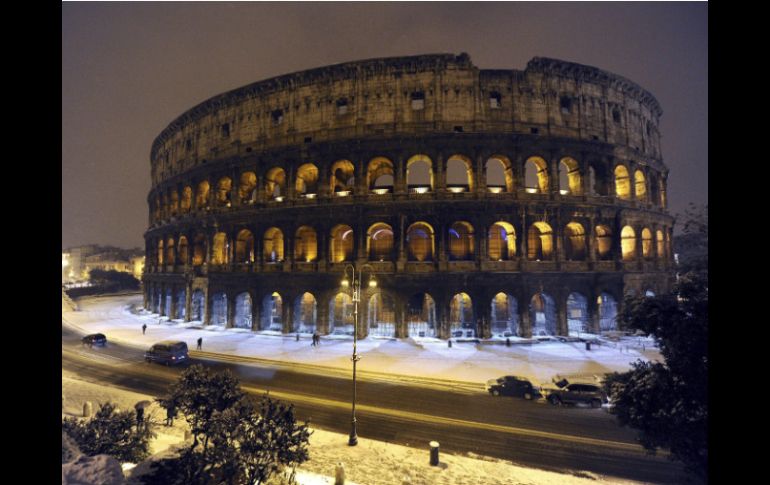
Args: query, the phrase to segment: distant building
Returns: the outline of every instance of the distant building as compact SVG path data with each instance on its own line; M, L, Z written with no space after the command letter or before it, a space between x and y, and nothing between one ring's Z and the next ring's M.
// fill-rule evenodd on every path
M86 245L67 249L62 252L62 284L74 284L88 282L90 271L96 269L107 271L111 270L130 273L140 280L144 267L144 255L142 249L125 249L108 246Z

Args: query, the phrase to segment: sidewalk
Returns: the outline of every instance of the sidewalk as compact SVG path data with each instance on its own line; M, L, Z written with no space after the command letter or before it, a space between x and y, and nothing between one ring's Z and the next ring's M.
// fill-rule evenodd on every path
M441 380L444 385L476 390L482 388L486 380L506 375L521 375L542 383L549 382L554 375L593 375L627 370L633 361L660 358L650 339L635 338L603 345L592 345L589 351L583 342L546 341L527 345L488 345L471 342L453 342L451 349L445 340L426 338L397 339L370 337L358 341L357 353L362 357L357 366L361 378L421 382ZM323 336L319 347L312 347L309 334L296 341L296 334L283 335L275 332L256 333L246 329L226 329L222 326L203 326L198 322L168 321L164 316L160 324L158 315L145 312L134 314L129 310L135 305L141 307L142 295L120 295L105 297L85 297L77 300L80 311L62 311L62 321L85 333L103 332L110 341L145 349L159 340L181 340L187 342L192 356L230 360L236 357L262 365L286 366L309 372L347 376L351 372L352 338L347 336ZM195 351L197 339L203 337L202 351ZM147 324L146 335L142 334L142 324Z

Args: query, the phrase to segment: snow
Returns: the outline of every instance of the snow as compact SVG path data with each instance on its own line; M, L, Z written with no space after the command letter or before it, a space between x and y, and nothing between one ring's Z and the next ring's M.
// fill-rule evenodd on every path
M446 341L432 338L385 339L372 337L358 340L358 371L362 379L375 378L384 372L390 379L407 381L417 379L444 380L481 386L489 379L507 375L518 375L530 378L537 383L549 383L553 375L590 375L627 370L635 360L661 360L652 338L615 336L612 341L596 337L589 351L582 341L563 342L555 339L544 340L511 338L511 345L506 347L504 339L497 338L486 341L453 341L450 349ZM310 335L301 335L298 342L295 334L284 335L274 331L254 332L242 329L228 329L221 325L204 326L199 322L172 321L141 309L132 313L131 308L142 306L142 296L137 294L105 297L88 297L77 300L81 311L65 311L62 315L63 321L85 333L101 332L107 335L108 340L144 349L161 340L186 340L190 349L195 349L197 338L203 337L202 349L208 357L217 357L209 353L222 353L251 358L266 359L296 365L308 365L334 372L351 371L352 337L343 335L323 336L319 347L311 347ZM146 335L142 335L141 324L147 324Z
M508 461L471 454L464 456L441 452L439 466L429 466L429 443L405 446L371 440L359 436L358 445L354 447L347 446L348 435L314 429L310 439L310 459L296 470L298 485L333 485L337 463L343 463L347 485L456 485L478 483L489 485L527 484L532 485L638 485L639 482L614 479L579 470L566 474L527 468L515 465ZM85 400L90 400L95 404L110 400L123 409L132 409L135 403L142 400L153 400L150 396L83 381L70 374L62 373L63 415L79 415ZM110 461L101 455L84 461L76 476L72 463L62 466L63 485L97 484L118 485L124 482L114 479L115 465L120 472L120 465L114 460ZM150 470L151 460L170 455L176 447L184 444L186 425L183 419L177 419L173 427L156 426L157 438L151 443L152 457L134 467L124 466L128 484L138 484L137 475ZM153 404L146 413L160 417L157 404ZM65 472L73 478L65 482ZM100 469L109 475L98 475Z
M98 455L91 457L83 455L73 461L62 465L62 485L121 485L125 483L124 476L119 462L113 457L106 455Z

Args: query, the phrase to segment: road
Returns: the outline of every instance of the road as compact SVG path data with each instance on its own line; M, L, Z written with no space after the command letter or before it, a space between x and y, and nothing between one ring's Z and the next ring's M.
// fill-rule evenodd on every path
M680 483L681 467L662 457L650 457L635 441L635 432L618 426L613 416L602 410L586 408L554 407L544 403L488 395L483 388L459 387L437 383L416 382L412 383L388 382L383 379L363 379L358 381L356 414L359 437L428 449L428 441L438 441L443 451L461 454L469 452L507 460L520 465L560 472L582 470L615 477L655 483ZM271 396L294 404L296 413L301 420L309 420L314 427L346 434L350 432L352 384L351 376L321 374L287 365L271 365L237 357L191 351L191 363L200 363L217 370L228 369L238 377L244 390L259 396L268 390ZM105 348L81 347L79 334L62 325L62 368L90 381L157 396L164 394L170 383L176 380L183 367L170 368L144 362L142 349L111 343Z

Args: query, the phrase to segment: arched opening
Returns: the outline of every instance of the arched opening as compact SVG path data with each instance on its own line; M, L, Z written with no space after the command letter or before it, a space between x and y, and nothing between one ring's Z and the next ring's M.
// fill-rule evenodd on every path
M283 332L283 310L282 299L279 293L273 291L273 293L264 297L262 305L262 312L260 330L265 331L270 331Z
M263 258L266 263L276 263L284 261L284 240L282 231L274 226L265 231L263 245Z
M647 289L644 294L645 297L654 297L656 296L653 290Z
M565 240L565 259L573 261L584 261L586 258L586 241L585 230L581 224L574 222L569 222L565 228L564 238Z
M178 260L181 265L187 265L189 258L189 244L187 238L184 236L180 236L179 240L178 249Z
M179 214L179 196L177 191L176 190L172 190L170 196L170 206L171 216L175 216Z
M395 337L395 304L393 300L389 295L378 292L371 296L368 303L368 327L370 336L391 337Z
M318 168L313 163L307 163L300 166L297 170L295 189L297 195L301 197L315 197L318 192L319 172Z
M182 213L187 213L191 210L192 202L192 188L189 186L185 186L182 192L182 195L180 203L180 209Z
M559 171L560 191L562 194L577 195L583 195L582 178L579 165L577 161L570 157L564 157L559 164Z
M203 265L206 261L207 243L205 236L202 234L197 234L194 240L193 255L193 266L199 266Z
M665 182L662 178L659 182L660 204L661 208L666 208L667 205L666 190Z
M615 166L614 172L615 178L616 196L621 199L627 200L630 199L630 180L628 171L626 167L622 165Z
M653 252L652 247L653 243L652 238L652 233L649 229L645 227L642 231L641 238L642 236L642 255L644 259L651 259L653 256Z
M503 337L520 336L517 300L511 295L506 293L500 292L491 300L491 331L494 336Z
M467 156L456 154L451 156L447 160L446 183L447 189L451 192L466 192L474 190L473 164Z
M384 157L376 157L369 162L367 172L367 185L369 190L377 194L392 193L393 191L394 174L393 163L388 159Z
M286 173L283 168L275 167L268 171L265 177L265 193L268 200L281 200L286 194Z
M312 262L317 260L317 237L316 232L311 226L302 226L295 232L295 238L294 257L296 262Z
M408 261L418 261L416 262L432 261L434 252L434 235L432 227L428 224L423 222L418 222L411 225L407 230L406 239L408 254Z
M549 261L553 259L553 236L551 227L546 222L535 222L530 227L528 231L528 248L528 259L532 261Z
M474 236L473 227L469 222L460 221L452 224L449 229L449 261L468 261L474 259Z
M355 188L354 165L348 160L338 160L331 166L331 173L330 188L332 193L340 195L344 194L349 195ZM341 192L343 194L337 194Z
M191 321L202 322L204 313L205 305L205 300L203 290L198 289L193 292L191 300L191 315L190 317Z
M166 291L165 305L164 314L170 319L174 318L171 311L174 297L172 288L168 287Z
M173 265L175 264L176 260L175 243L173 238L169 237L166 241L166 264Z
M236 240L235 253L235 263L254 263L254 237L250 230L244 229L238 233Z
M612 234L608 226L604 225L598 225L595 230L596 232L596 244L599 260L612 260Z
M353 257L354 241L354 234L352 228L346 225L337 225L332 229L331 233L330 256L333 263L352 261Z
M248 292L244 292L237 295L235 301L234 328L251 329L252 327L252 298Z
M184 289L179 289L176 294L176 314L172 317L175 319L184 319L185 317L186 297L186 293Z
M646 181L644 173L640 170L636 170L634 178L635 178L635 191L636 199L643 202L647 200L647 188Z
M222 265L227 264L227 258L228 246L227 237L224 232L219 232L214 235L213 241L212 252L212 264L217 265Z
M418 154L410 157L406 164L406 174L407 186L410 193L423 193L435 190L432 166L432 160L426 155Z
M241 203L253 203L256 201L257 193L257 178L255 173L249 171L241 174L240 178L238 194Z
M597 302L599 308L600 324L600 332L617 331L617 304L614 298L609 293L601 293Z
M554 299L545 293L539 292L534 295L530 303L530 319L532 327L532 337L543 336L550 336L555 335L557 331L556 324L556 309Z
M151 304L152 312L155 313L160 314L161 293L161 289L156 289L158 290L153 291Z
M211 310L210 325L225 325L227 322L227 297L224 292L214 293L212 297L211 306Z
M394 235L390 225L383 223L376 223L371 226L367 232L367 251L370 261L393 261L393 256Z
M198 184L196 196L196 202L195 202L197 210L205 209L209 207L209 191L210 187L208 181L204 180Z
M549 193L549 178L547 166L547 162L542 157L530 157L525 163L525 190L530 193Z
M455 338L462 337L475 337L476 333L472 303L470 296L463 292L454 295L450 303L450 335Z
M228 177L222 177L217 184L217 191L216 200L218 206L223 206L230 207L231 201L232 180Z
M157 254L157 261L158 265L163 265L165 260L164 243L162 239L158 241L157 251L156 256Z
M576 336L580 338L581 334L589 333L589 324L587 306L587 299L581 293L569 293L566 304L568 331L569 336Z
M345 335L353 335L354 329L354 311L352 298L344 292L340 292L330 301L329 318L330 333Z
M631 226L624 226L621 232L621 241L622 261L632 261L636 259L636 239L635 232Z
M311 334L316 333L317 309L317 305L315 297L310 293L306 292L295 299L294 308L294 320L293 331L298 333Z
M489 259L493 261L504 261L514 259L516 254L516 239L514 227L509 223L503 221L499 221L492 225L489 230L488 241L488 251Z
M487 190L494 193L507 192L513 192L514 185L512 165L508 158L500 155L495 155L487 160L485 166L485 173Z
M411 296L408 301L406 314L408 329L408 335L411 337L430 337L434 338L438 336L436 314L436 307L435 302L429 294L425 293L418 293Z
M660 230L656 230L656 254L658 260L665 260L665 248L663 232Z

